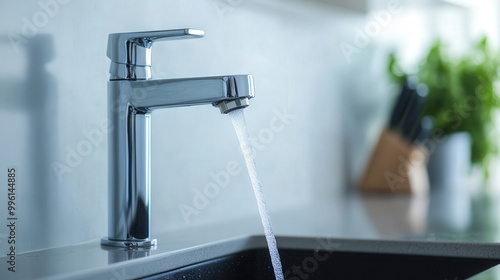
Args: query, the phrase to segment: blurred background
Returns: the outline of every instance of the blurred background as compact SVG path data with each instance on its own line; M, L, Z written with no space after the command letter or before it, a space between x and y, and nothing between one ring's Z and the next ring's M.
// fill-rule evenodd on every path
M498 141L494 133L498 125L496 107L497 52L500 38L500 5L499 1L439 0L412 1L408 0L271 0L235 0L149 1L140 4L136 1L25 0L6 3L0 11L0 59L3 65L0 70L0 182L7 181L7 167L17 167L18 174L19 253L40 249L70 245L104 237L107 231L107 83L110 62L106 55L108 33L170 29L190 27L206 30L204 39L156 43L153 52L153 78L176 78L245 73L254 75L256 97L245 111L265 194L271 213L302 207L329 200L356 189L381 130L386 126L394 103L401 90L397 75L412 74L432 84L433 70L445 68L451 71L447 81L453 99L442 101L451 108L452 115L440 116L440 105L428 111L449 135L477 127L484 128L448 147L455 158L445 159L445 163L464 163L451 171L451 181L437 181L431 188L453 187L452 193L492 197L500 192L499 160L494 152ZM153 113L152 130L152 232L219 222L257 214L250 182L230 119L210 106L158 110ZM234 162L240 169L209 204L195 214L186 216L181 208L192 205L195 195ZM459 94L463 75L485 74L479 84L490 95L487 103L464 112L462 107L455 110L453 100L465 100ZM421 66L439 38L442 65L435 61L431 70ZM478 110L483 113L476 123L454 129L443 118L467 120ZM468 216L466 200L453 206L450 215ZM477 72L453 74L454 69L470 69L463 64L469 57ZM6 209L7 188L1 188L0 209ZM479 147L489 146L481 151L469 150L472 138ZM487 38L487 52L479 48L483 38ZM429 85L429 101L436 87L436 83ZM391 56L399 68L390 70ZM472 152L478 155L475 161L469 161ZM0 239L6 239L7 233L2 229ZM6 243L2 242L0 251L7 251ZM6 220L7 212L2 210L0 217Z

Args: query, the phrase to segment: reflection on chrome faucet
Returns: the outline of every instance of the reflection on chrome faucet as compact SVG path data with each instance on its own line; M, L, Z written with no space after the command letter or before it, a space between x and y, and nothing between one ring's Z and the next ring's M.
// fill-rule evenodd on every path
M137 247L152 247L156 245L156 240L150 237L150 157L151 111L161 108L210 104L219 108L222 113L227 113L235 109L243 108L249 105L248 100L254 97L253 78L249 75L233 75L210 77L152 80L151 73L151 48L154 41L195 38L203 37L203 30L187 29L174 30L109 34L107 56L111 59L110 78L108 85L108 117L113 128L108 138L109 229L109 236L102 239L102 244L108 246L136 248Z
M117 248L114 250L107 250L108 252L108 264L112 264L129 260L137 259L149 256L151 256L151 248L135 248L134 250L130 250L127 248Z

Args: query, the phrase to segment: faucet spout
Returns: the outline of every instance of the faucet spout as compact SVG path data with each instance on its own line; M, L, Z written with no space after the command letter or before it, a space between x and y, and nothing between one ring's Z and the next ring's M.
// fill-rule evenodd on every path
M110 91L115 95L120 95L119 101L127 103L141 111L149 111L160 108L186 106L206 104L217 104L223 101L227 101L238 100L244 98L254 98L254 92L253 79L251 75L234 75L230 76L223 76L192 78L176 79L150 80L140 80L134 81L124 80L110 81ZM116 96L110 97L116 100Z

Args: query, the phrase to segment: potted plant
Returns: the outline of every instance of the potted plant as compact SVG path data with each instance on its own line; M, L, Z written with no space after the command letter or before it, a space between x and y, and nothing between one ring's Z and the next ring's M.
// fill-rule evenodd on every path
M461 153L470 156L470 163L479 167L483 170L484 178L488 179L488 172L491 156L498 153L498 139L494 115L500 104L498 95L499 67L499 57L497 53L492 51L487 43L488 39L484 38L466 54L460 57L452 57L440 41L436 42L430 49L425 59L419 64L417 73L411 73L418 77L420 82L424 83L430 88L423 114L434 118L435 129L439 129L447 139L437 146L436 151L431 151L430 166L438 155L447 167L433 167L443 173L456 163L452 161L453 155L446 160L447 156L442 156L441 151L448 144L448 153ZM409 74L403 71L394 54L392 54L389 61L388 68L392 80L401 84L402 80ZM464 142L471 147L469 152L464 151L452 142L459 138L463 143L466 138L471 139ZM432 184L434 170L429 169ZM440 174L444 176L455 176L458 174Z

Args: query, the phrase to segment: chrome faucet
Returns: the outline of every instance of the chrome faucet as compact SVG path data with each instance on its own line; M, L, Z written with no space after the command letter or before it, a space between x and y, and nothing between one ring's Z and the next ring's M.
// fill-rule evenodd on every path
M153 41L198 38L204 37L204 31L192 29L178 29L174 30L109 34L107 56L111 59L110 78L108 85L108 117L111 131L108 135L108 154L109 220L108 237L102 239L101 244L107 246L135 248L156 246L156 240L150 237L150 220L151 130L151 112L158 108L211 104L219 108L222 113L249 106L249 99L254 97L253 79L251 75L235 75L193 78L153 80L151 76L151 49Z

